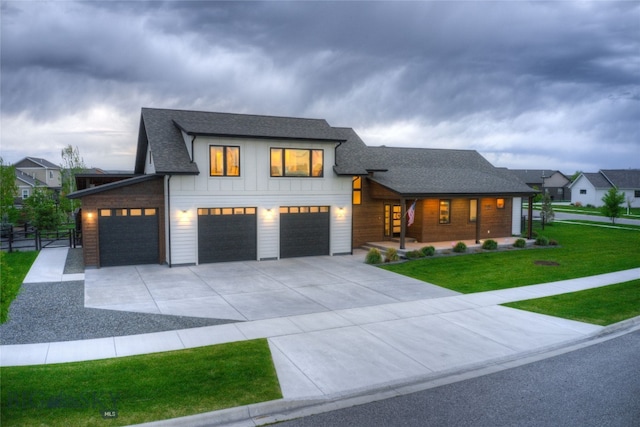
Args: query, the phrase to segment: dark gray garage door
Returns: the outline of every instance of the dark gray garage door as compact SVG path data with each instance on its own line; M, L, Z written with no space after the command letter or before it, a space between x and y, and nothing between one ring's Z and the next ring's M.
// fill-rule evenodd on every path
M246 260L257 260L257 225L256 208L250 207L242 207L238 208L198 208L198 249L199 263L224 262Z
M129 208L122 209L99 209L99 238L100 266L114 266L159 263L159 237L158 208L143 208L139 209Z
M329 231L330 219L328 206L301 206L293 207L280 207L280 257L284 258L308 256L325 255L329 255Z

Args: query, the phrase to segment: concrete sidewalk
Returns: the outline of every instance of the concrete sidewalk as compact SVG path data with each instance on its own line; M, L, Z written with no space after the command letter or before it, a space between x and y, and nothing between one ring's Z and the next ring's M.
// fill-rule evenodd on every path
M206 425L236 420L248 425L277 420L277 414L315 402L335 402L341 399L367 395L374 390L392 390L393 394L404 384L412 384L421 379L436 378L507 360L511 360L543 350L564 346L596 336L603 331L603 327L502 307L502 303L570 292L638 279L640 268L578 279L496 291L422 299L324 311L207 327L150 334L77 341L4 346L0 347L1 366L44 364L108 358L188 348L258 338L268 338L284 399L258 405L162 422L156 425Z

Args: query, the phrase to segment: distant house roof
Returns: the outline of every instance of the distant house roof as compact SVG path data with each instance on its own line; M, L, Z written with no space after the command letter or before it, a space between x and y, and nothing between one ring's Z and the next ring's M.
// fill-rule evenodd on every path
M30 186L31 187L47 187L46 183L34 178L31 176L17 169L15 169L15 171L16 179Z
M621 170L601 170L596 173L582 173L581 176L583 176L592 184L595 189L608 189L614 187L621 189L640 189L640 169L623 169ZM579 180L575 180L570 187Z
M522 181L528 184L540 185L544 184L543 183L542 177L548 178L557 173L564 175L560 172L556 170L530 169L510 169L510 171L516 175Z
M619 189L640 189L640 169L624 169L622 170L601 170L600 172L605 178Z
M143 173L147 150L150 146L156 172L162 174L199 174L198 166L189 156L181 131L191 135L277 139L315 140L340 142L345 140L341 133L324 120L223 113L144 108L142 109L135 169L135 173Z
M32 157L25 157L25 158L15 163L14 166L17 168L28 168L37 167L51 169L60 169L60 167L45 159Z

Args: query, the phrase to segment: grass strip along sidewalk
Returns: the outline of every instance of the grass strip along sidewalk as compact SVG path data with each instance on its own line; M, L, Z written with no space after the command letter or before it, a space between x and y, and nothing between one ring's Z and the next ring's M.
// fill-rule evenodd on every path
M2 381L1 400L1 426L119 426L172 418L282 398L276 373L266 338L254 340L169 352L94 361L59 364L0 368Z
M388 270L463 293L471 293L510 288L590 276L640 267L640 231L621 228L597 227L575 224L556 223L546 226L544 230L537 229L538 234L557 241L559 246L536 247L532 249L496 251L484 251L480 253L461 256L429 257L402 263L387 265L380 267Z
M640 316L640 280L633 281L570 293L503 304L505 306L568 319L605 326L638 316Z
M22 283L38 254L38 251L20 252L14 252L8 253L0 251L0 324L5 323L8 319L8 314L10 305L17 296Z

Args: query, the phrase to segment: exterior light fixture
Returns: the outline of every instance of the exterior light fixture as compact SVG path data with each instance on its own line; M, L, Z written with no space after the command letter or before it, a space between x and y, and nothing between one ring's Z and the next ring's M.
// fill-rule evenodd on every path
M496 204L496 205L498 209L502 209L504 208L505 200L502 198L498 198Z

